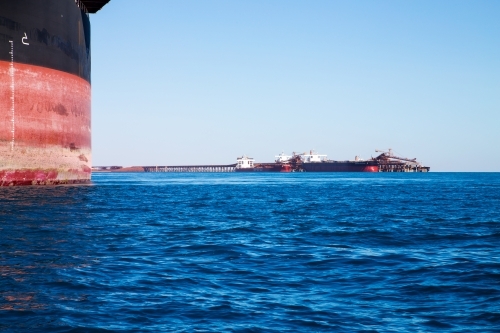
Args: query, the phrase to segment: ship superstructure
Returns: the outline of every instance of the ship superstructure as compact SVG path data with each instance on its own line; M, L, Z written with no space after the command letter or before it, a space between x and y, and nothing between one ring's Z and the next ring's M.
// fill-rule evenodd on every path
M251 171L254 167L254 159L245 155L242 156L237 158L236 169L238 171Z
M305 153L299 154L297 155L303 163L314 163L325 162L327 159L327 155L321 155L312 150L311 149L309 153Z

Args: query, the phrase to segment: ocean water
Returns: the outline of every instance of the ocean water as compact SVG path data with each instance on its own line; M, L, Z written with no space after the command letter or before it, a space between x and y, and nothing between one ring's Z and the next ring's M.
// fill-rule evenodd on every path
M500 173L360 174L348 173L248 174L182 174L95 174L91 186L24 187L0 189L0 332L500 332Z

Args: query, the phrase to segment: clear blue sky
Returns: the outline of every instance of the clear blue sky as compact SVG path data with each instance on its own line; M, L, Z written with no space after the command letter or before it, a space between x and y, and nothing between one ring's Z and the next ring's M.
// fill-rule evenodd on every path
M310 1L272 0L228 1L113 0L92 18L93 165L156 165L233 163L238 155L246 154L261 162L270 162L281 152L301 152L312 149L338 160L375 156L375 149L392 148L405 157L416 157L435 171L500 171L500 1Z

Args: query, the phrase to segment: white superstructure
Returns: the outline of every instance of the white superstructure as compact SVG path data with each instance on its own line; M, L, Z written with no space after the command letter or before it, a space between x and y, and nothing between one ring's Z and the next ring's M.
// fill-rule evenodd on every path
M254 159L246 156L246 155L241 156L243 157L238 157L237 160L236 169L247 169L254 168Z
M280 155L275 156L276 159L275 162L280 163L284 162L288 162L292 157L293 156L285 155L283 151Z
M327 157L327 155L322 155L318 154L312 150L308 153L310 154L305 153L299 154L300 157L303 163L310 163L326 161Z

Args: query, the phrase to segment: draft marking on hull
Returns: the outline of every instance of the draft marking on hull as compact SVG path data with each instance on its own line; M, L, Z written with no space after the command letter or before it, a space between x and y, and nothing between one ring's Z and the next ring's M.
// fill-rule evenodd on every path
M10 56L11 60L10 64L9 73L11 80L11 86L10 84L11 92L11 130L12 134L11 147L11 151L15 150L14 149L15 141L15 89L14 56L14 43L13 41L9 41L11 45Z

